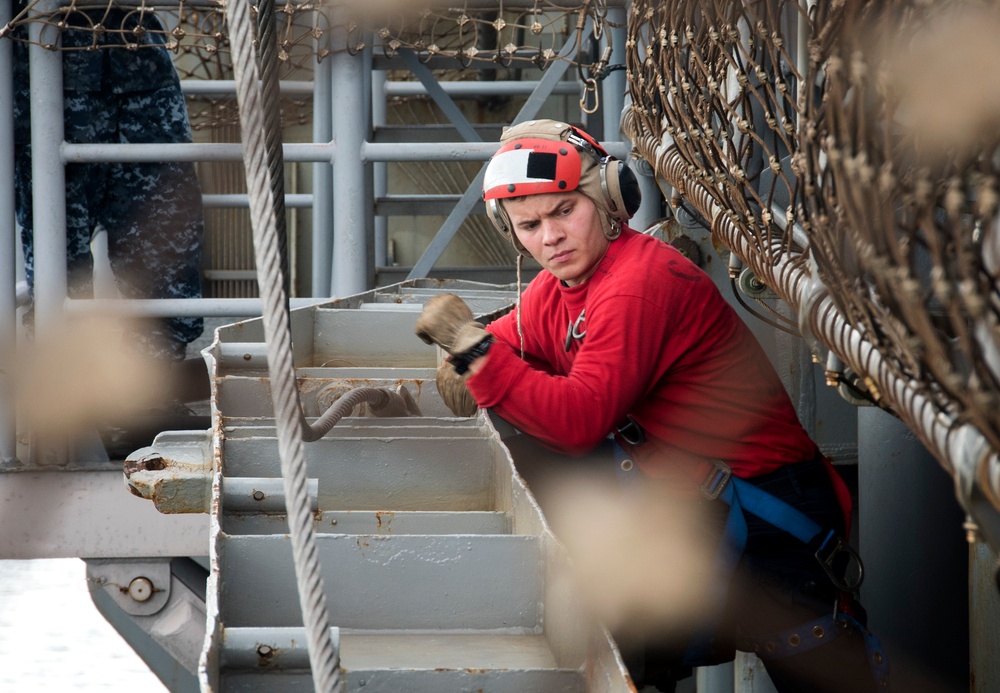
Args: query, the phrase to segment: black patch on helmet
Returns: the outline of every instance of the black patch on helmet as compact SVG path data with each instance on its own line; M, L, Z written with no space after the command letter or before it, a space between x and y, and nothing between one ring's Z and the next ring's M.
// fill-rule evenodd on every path
M526 174L529 178L554 180L556 176L557 160L557 155L552 153L530 152L528 158Z

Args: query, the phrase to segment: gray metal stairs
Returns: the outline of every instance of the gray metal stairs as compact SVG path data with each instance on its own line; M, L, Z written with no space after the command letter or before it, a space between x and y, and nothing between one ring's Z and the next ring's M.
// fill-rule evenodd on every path
M496 429L483 411L473 418L454 418L441 402L434 381L438 352L415 338L413 327L424 301L443 290L459 294L485 319L506 311L516 298L510 287L430 280L417 280L291 313L298 386L307 416L318 416L335 394L360 386L406 388L422 415L398 418L346 417L325 438L305 446L318 549L331 623L335 626L347 690L362 693L469 691L558 693L633 690L612 639L582 613L566 557L518 475ZM202 691L312 691L283 496L260 319L221 327L206 354L213 376L211 572L207 597L208 624L200 674Z

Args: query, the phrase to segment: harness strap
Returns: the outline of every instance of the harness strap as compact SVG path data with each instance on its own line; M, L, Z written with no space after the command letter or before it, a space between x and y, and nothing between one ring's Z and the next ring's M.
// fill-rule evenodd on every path
M731 576L746 547L748 530L744 512L748 512L789 534L807 545L817 545L816 557L835 586L843 592L854 592L860 585L863 574L857 554L832 530L825 531L820 525L796 508L749 482L732 474L728 466L720 461L716 463L699 488L707 499L718 499L730 506L722 543L716 562L717 575ZM716 580L715 612L704 630L693 638L683 658L684 665L696 666L706 659L711 649L711 635L722 612L728 586L728 579ZM849 560L856 559L859 567L858 580L850 580L835 573L837 561L846 552ZM813 622L795 628L782 638L773 639L772 648L779 641L786 642L798 630L816 625L829 632L829 625ZM868 637L876 638L851 617L843 613L844 619L851 619ZM830 641L818 639L812 647ZM795 635L800 648L802 644L801 635Z
M864 576L863 565L856 551L832 529L825 529L798 509L749 482L730 473L722 480L722 489L710 489L711 493L733 508L738 507L786 532L803 543L815 547L815 556L834 586L841 592L856 593L863 581ZM726 533L730 540L739 540L740 551L745 547L745 537L734 536L727 522ZM851 564L856 565L856 575L848 575ZM709 479L720 476L714 470ZM723 467L728 473L728 467L720 462Z
M764 658L770 659L781 658L810 651L819 646L830 642L840 636L844 631L846 624L842 623L831 613L816 619L776 633L765 636L751 637L747 636L742 638L749 650Z
M718 460L698 487L707 500L719 499L730 506L720 550L716 558L716 575L732 576L746 548L748 528L744 512L748 512L806 544L816 546L815 556L834 586L846 594L856 593L865 576L860 557L834 530L826 530L801 511L748 481L733 475L729 466ZM745 639L753 650L764 658L779 658L808 651L831 641L850 628L856 628L864 637L869 665L878 685L887 690L889 679L889 662L878 638L851 615L835 608L833 613L764 638ZM712 634L723 609L728 589L728 579L714 581L716 611L703 630L692 638L682 660L683 666L697 666L706 661L711 650ZM615 439L613 446L616 471L620 482L635 482L638 476L630 456ZM615 431L625 442L635 447L645 441L644 430L629 416ZM857 578L848 578L847 569L851 560L857 563ZM842 488L835 486L838 496L847 488L841 483Z
M830 642L851 629L856 629L864 638L868 662L876 682L880 688L888 689L890 670L888 659L878 638L853 617L842 612L835 612L777 633L762 637L743 637L744 641L750 650L764 659L775 659L803 653Z
M799 510L745 480L735 476L730 476L726 485L721 491L719 498L733 507L740 507L772 525L786 532L807 545L822 532L821 526Z

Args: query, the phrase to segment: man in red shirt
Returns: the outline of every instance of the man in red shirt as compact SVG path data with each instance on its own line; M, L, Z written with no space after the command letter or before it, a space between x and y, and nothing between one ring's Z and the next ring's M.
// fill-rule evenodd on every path
M605 469L653 483L669 482L679 497L701 497L718 526L720 605L685 642L648 643L648 651L629 662L634 679L667 691L694 666L732 659L734 649L758 652L780 691L885 691L888 681L884 652L856 618L861 607L851 599L860 569L856 555L840 541L850 516L850 497L842 481L803 429L780 380L757 341L708 276L673 247L624 225L639 205L638 187L631 172L584 132L561 122L539 119L508 128L486 170L484 196L492 222L523 256L531 256L545 269L526 287L515 311L483 328L460 299L447 293L428 302L416 326L419 337L442 346L451 356L438 373L439 392L455 413L469 415L476 405L490 410L556 455L524 456L520 442L512 448L519 469L537 495L547 479L585 466L579 456L611 446Z

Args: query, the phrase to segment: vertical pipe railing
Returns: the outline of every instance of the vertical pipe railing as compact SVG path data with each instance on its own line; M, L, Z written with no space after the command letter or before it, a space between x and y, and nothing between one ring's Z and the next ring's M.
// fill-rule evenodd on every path
M372 124L374 129L386 125L388 121L387 113L386 86L387 77L385 70L374 70L371 78L372 90ZM383 215L376 215L374 219L374 261L376 267L383 267L388 265L388 218ZM376 200L388 194L388 165L383 162L374 162L373 167L373 193Z
M49 25L41 21L29 23L29 66L31 125L32 224L34 260L34 317L36 338L42 340L52 337L64 317L63 308L68 292L65 173L61 152L64 136L62 52L44 48L41 43L58 44L60 37L57 31L51 30L43 37L43 31ZM36 464L62 466L68 462L68 450L64 445L52 440L32 440L30 457ZM57 0L42 0L31 8L31 14L47 14L58 6Z
M67 291L65 172L59 148L64 141L62 56L60 52L43 48L41 42L56 43L59 39L57 32L50 31L44 38L41 33L48 24L41 22L30 22L28 27L31 43L29 47L31 123L33 230L34 238L34 305L36 334L42 338L61 318ZM41 0L31 10L33 14L48 13L59 4L54 0Z
M312 165L313 176L312 185L313 206L312 211L312 258L311 297L329 297L332 274L333 242L333 169L330 161L320 161ZM332 60L330 56L319 58L327 47L327 39L325 34L316 41L317 59L314 72L313 111L313 142L318 143L330 143L333 139Z
M376 274L374 232L374 217L375 201L372 162L364 161L362 178L364 194L362 204L364 225L361 231L364 242L364 255L366 259L364 279L364 286L366 290L374 287ZM372 77L374 70L374 35L367 33L362 36L364 48L360 57L362 61L361 76L361 86L364 108L362 147L366 146L374 137L372 122L372 110L373 94Z
M331 296L347 296L367 290L368 267L371 263L367 253L366 215L371 211L365 205L368 187L364 178L366 169L362 154L370 109L364 102L363 63L360 55L355 55L349 50L349 36L346 24L334 11L331 34L332 60L332 93L337 102L333 107L336 114L334 122L335 150L333 165L333 239L332 280L329 288Z
M620 123L625 104L625 95L627 87L625 70L614 70L607 74L602 83L602 106L604 139L608 141L623 139ZM643 163L639 162L629 162L638 179L642 195L642 204L630 221L630 226L639 230L644 230L660 218L659 201L661 194L652 175L639 168ZM627 13L624 7L609 7L607 11L608 26L605 30L611 32L612 51L608 65L624 65L626 58L625 44L627 39Z
M14 460L16 456L16 439L13 397L10 380L11 374L8 370L13 363L16 346L16 233L14 215L15 200L14 191L14 128L13 105L13 41L0 39L0 182L0 232L0 360L0 421L0 464ZM13 0L0 0L0 26L5 26L12 17Z

